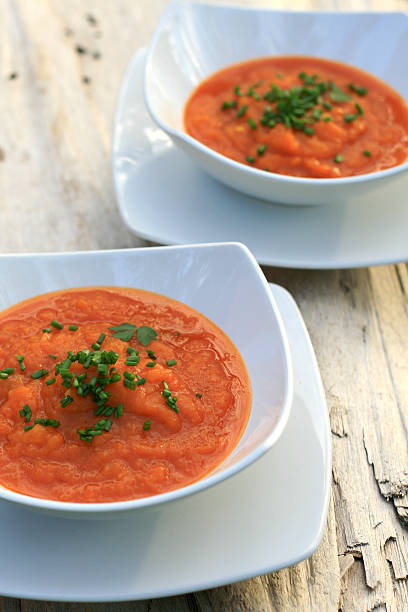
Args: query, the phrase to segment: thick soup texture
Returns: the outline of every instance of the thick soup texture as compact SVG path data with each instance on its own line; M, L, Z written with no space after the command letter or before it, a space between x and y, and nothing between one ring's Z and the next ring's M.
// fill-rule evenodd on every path
M402 164L408 158L408 106L395 90L379 79L352 66L318 58L288 56L258 59L228 67L209 77L196 88L187 103L185 110L185 124L186 132L210 148L234 160L264 171L300 177L319 178L337 178L365 174Z
M35 497L74 502L106 502L139 498L162 493L197 481L214 469L235 447L247 424L251 403L250 383L242 357L227 336L214 324L198 312L167 297L139 290L101 287L69 290L42 295L12 307L0 314L0 483L9 489Z

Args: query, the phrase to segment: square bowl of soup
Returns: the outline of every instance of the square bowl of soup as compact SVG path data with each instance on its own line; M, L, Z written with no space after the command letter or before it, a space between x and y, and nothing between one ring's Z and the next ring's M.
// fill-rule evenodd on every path
M285 426L292 403L292 369L286 333L275 302L260 267L246 247L238 243L215 244L56 254L0 255L0 274L5 281L0 289L0 499L61 516L84 518L106 518L144 509L148 511L215 485L250 465L276 442Z
M408 54L408 18L406 14L390 13L336 13L283 11L193 3L180 0L169 5L158 25L147 52L144 87L145 100L151 116L176 144L206 172L227 185L251 196L282 204L304 205L339 203L376 188L379 182L399 181L408 168L408 84L404 59Z

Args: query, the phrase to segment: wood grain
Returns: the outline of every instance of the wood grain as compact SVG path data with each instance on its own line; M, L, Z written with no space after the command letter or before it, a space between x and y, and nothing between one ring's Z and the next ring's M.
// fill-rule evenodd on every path
M281 284L293 294L301 309L315 347L330 410L333 445L333 487L327 529L319 550L309 559L292 568L225 587L168 599L112 604L56 603L0 598L0 612L133 611L141 612L278 611L323 611L408 610L408 441L408 271L406 263L392 266L339 271L315 271L264 269L268 280ZM141 246L147 244L128 232L118 213L110 170L111 131L117 93L124 70L133 51L147 43L167 0L117 0L113 2L69 0L0 0L0 116L0 182L2 189L0 212L1 252L67 251ZM300 0L286 1L258 0L257 7L330 10L408 10L408 0Z

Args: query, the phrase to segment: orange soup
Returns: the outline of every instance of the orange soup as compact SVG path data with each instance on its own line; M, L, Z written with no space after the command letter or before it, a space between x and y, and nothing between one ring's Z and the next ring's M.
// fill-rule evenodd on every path
M202 478L217 466L235 447L247 424L251 403L250 383L243 360L233 343L217 326L195 310L164 296L140 290L99 287L67 290L41 295L11 307L0 314L0 483L6 488L32 496L69 502L107 502L132 499L158 494L187 485Z
M209 77L196 88L187 103L185 110L185 128L187 133L213 150L230 158L258 169L291 176L315 178L337 178L374 172L402 164L408 158L408 106L395 90L377 78L352 66L319 58L287 56L257 59L228 67Z

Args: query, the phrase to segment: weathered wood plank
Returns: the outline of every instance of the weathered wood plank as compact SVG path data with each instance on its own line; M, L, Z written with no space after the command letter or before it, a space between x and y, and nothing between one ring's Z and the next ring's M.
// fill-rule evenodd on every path
M407 305L404 287L406 268L402 265L338 272L305 272L302 279L297 272L279 271L275 280L287 285L297 297L309 328L317 353L331 413L333 428L333 479L339 555L345 557L341 564L344 568L342 601L345 609L370 610L379 602L387 602L389 609L404 609L408 604L405 598L408 553L405 528L398 519L392 501L404 485L406 448L405 423L408 412L398 391L407 385L402 372L407 368L406 336L408 328L406 319ZM350 554L358 563L350 563Z

